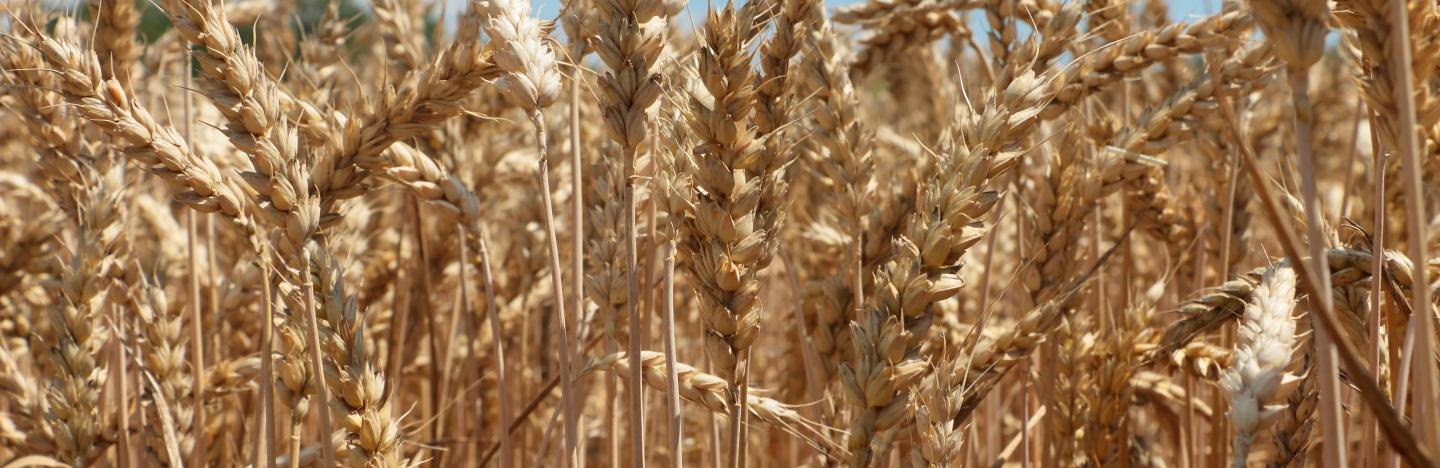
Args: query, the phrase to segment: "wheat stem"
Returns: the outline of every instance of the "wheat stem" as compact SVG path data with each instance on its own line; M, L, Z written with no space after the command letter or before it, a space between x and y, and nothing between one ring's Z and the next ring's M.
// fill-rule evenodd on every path
M1406 2L1392 1L1391 6L1391 26L1395 29L1393 50L1395 63L1393 80L1397 83L1401 153L1404 172L1402 176L1406 199L1409 257L1420 265L1428 265L1427 224L1425 220L1425 198L1422 191L1420 155L1423 149L1414 130L1417 122L1415 104L1411 97L1415 88L1414 81L1410 66L1412 55ZM1414 403L1418 439L1432 451L1440 447L1440 411L1434 406L1440 403L1440 392L1435 360L1429 358L1436 350L1434 334L1435 327L1431 307L1428 273L1424 267L1416 271L1416 281L1421 287L1412 288L1412 303L1414 310L1410 318L1411 328L1407 331L1417 338L1417 352L1422 358L1415 361L1416 395ZM1399 396L1397 400L1399 407L1404 408L1404 396Z

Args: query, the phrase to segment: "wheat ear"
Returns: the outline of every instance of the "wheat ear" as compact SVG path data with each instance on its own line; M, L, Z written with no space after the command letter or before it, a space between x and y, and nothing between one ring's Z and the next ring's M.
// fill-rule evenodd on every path
M692 92L686 115L698 144L693 151L690 179L697 196L682 221L680 248L703 299L701 317L706 329L705 350L718 375L731 383L733 405L729 444L731 448L730 467L742 466L744 462L740 454L743 410L737 402L744 401L741 391L748 390L748 352L761 324L758 273L769 261L778 236L768 229L778 224L778 195L784 193L780 162L765 153L765 140L759 138L750 116L754 108L755 78L749 46L758 31L753 3L738 11L731 5L708 14L697 71L699 84Z
M1294 310L1296 277L1292 269L1282 267L1268 270L1252 296L1252 301L1246 306L1243 318L1237 329L1234 360L1221 376L1221 384L1229 396L1229 417L1235 429L1231 467L1244 467L1249 453L1262 425L1270 420L1281 409L1278 405L1281 385L1287 376L1286 370L1296 345Z
M86 186L77 194L79 237L72 249L73 255L61 270L59 292L63 299L50 313L53 333L51 354L57 375L47 390L50 411L47 418L53 426L55 450L59 458L71 464L81 465L93 463L114 440L111 417L100 411L100 392L109 373L102 366L99 356L101 346L107 340L105 330L98 322L110 304L119 302L115 297L126 258L127 239L124 235L123 171L117 166Z
M193 408L178 404L191 398L192 379L187 368L186 347L182 315L177 307L172 308L162 286L146 281L135 294L141 334L145 344L138 358L144 371L152 375L157 385L147 386L148 391L144 393L155 405L147 415L146 452L153 463L168 466L180 466L186 458L172 460L163 426L161 411L158 400L178 403L170 407L173 432L179 439L175 443L181 457L188 457L195 443L190 428Z
M1183 318L1168 328L1161 338L1158 354L1165 355L1183 347L1196 337L1217 329L1223 324L1238 317L1245 304L1251 301L1255 286L1261 281L1265 268L1261 267L1248 272L1180 305L1179 312ZM1370 279L1374 273L1373 257L1365 251L1335 248L1327 251L1332 287L1341 287ZM1404 289L1413 285L1415 268L1409 260L1397 252L1387 251L1382 260L1385 279L1394 281ZM1288 266L1292 260L1280 259L1273 263L1277 266Z
M906 404L910 386L923 375L924 363L920 349L935 318L934 305L959 293L963 283L957 272L963 265L963 256L988 230L984 220L999 200L999 192L988 189L990 183L1009 169L1000 149L976 134L975 139L963 139L953 142L938 162L936 174L926 181L917 197L915 209L901 236L895 239L895 257L882 268L877 278L875 305L867 309L852 327L857 358L854 366L841 368L841 383L850 402L861 410L852 415L850 440L847 444L852 453L851 463L859 467L870 463L875 436L904 422L896 416ZM977 118L982 120L1004 114L998 112Z

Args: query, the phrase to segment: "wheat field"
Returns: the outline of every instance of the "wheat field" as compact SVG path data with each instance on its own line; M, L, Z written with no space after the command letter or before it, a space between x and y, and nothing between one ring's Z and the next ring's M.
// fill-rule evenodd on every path
M1176 18L1164 0L874 0L842 6L807 0L688 5L679 0L569 0L550 18L524 0L90 0L67 4L16 0L0 14L0 466L735 467L1085 466L1124 467L1440 466L1440 389L1435 326L1440 210L1440 4L1430 0L1226 0L1217 13Z

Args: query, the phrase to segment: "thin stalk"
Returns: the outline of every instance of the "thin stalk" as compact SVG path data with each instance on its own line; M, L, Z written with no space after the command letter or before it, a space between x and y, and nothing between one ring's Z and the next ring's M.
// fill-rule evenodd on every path
M119 423L118 430L120 439L117 448L118 465L122 468L128 468L133 465L129 417L129 399L127 382L126 347L124 343L124 322L117 306L111 305L111 320L115 325L113 329L116 337L112 340L114 345L111 355L112 376L116 385L115 390L116 405L119 415Z
M710 454L711 462L710 466L717 467L722 467L722 449L720 432L721 432L719 417L715 412L707 412L708 420L708 436L711 449ZM707 353L701 353L706 367L710 368L712 365Z
M392 296L392 308L394 312L388 338L391 348L386 357L385 373L389 378L381 401L388 401L391 392L395 391L396 383L401 376L406 348L410 311L407 294L414 288L408 287L411 280L410 275L401 274L407 263L405 257L405 232L404 223L397 227L399 238L396 248L397 258L396 268L398 277L395 292ZM413 215L407 211L404 216L408 217Z
M192 402L193 412L192 427L196 432L193 438L195 443L191 456L191 466L203 466L207 459L204 432L205 422L204 397L205 371L203 353L203 315L200 309L201 301L199 279L199 262L195 251L196 217L199 212L191 211L187 217L187 246L190 269L191 327L191 341L193 380Z
M426 341L429 347L430 355L429 377L426 384L430 392L430 399L433 406L429 421L429 427L432 440L441 440L446 405L442 403L442 389L439 383L443 382L440 375L441 355L437 341L438 334L428 292L432 290L429 268L430 263L425 234L423 215L418 196L412 195L408 197L413 215L412 220L416 234L415 245L417 254L415 258L417 274L420 284L413 291L411 307L418 307L419 316L423 318L426 326ZM439 465L444 465L446 451L432 450L432 455Z
M507 367L505 361L503 329L499 315L494 288L494 281L488 247L483 234L477 234L481 258L481 279L484 285L486 301L486 313L491 324L492 340L495 346L496 368L496 382L499 401L500 416L502 424L511 420L513 412L509 396L507 378ZM502 426L499 432L499 445L500 467L511 467L511 432Z
M457 348L457 338L461 325L461 316L462 310L468 318L468 287L465 258L466 251L465 246L466 238L464 227L457 223L455 227L460 235L457 241L459 248L459 282L454 305L451 309L447 323L444 359L440 360L442 364L441 378L439 386L441 395L447 395L454 376L455 366L450 365ZM446 427L457 434L461 433L462 418L457 418L455 422ZM449 405L442 405L440 411L443 420Z
M1029 361L1022 364L1022 384L1023 388L1022 395L1022 418L1029 420L1032 414L1031 407L1035 399L1032 395L1033 388L1029 376ZM1032 445L1038 445L1033 443L1030 435L1032 431L1021 431L1022 444L1026 449L1022 451L1021 468L1030 468L1031 462L1034 457L1032 453Z
M335 466L334 459L334 451L332 437L332 425L329 407L330 393L325 377L318 329L319 325L315 309L315 297L309 257L303 260L304 266L303 287L306 299L305 306L308 323L308 336L312 369L312 373L316 381L317 395L320 403L317 410L320 421L321 431L321 438L320 445L325 466Z
M1346 148L1347 152L1344 181L1342 187L1341 205L1336 219L1331 222L1337 225L1342 223L1349 209L1351 199L1350 192L1357 171L1353 168L1359 156L1358 148L1360 123L1364 117L1364 101L1362 96L1356 95L1355 102L1354 117L1349 140Z
M530 351L533 347L532 325L533 319L532 314L525 313L520 315L519 334L520 339L518 355L519 368L523 369L532 364L532 355ZM530 392L534 383L531 379L527 379L525 373L521 372L518 376L517 383L521 395ZM530 446L533 438L531 433L527 431L520 434L519 441L513 446L518 451ZM529 298L527 294L521 301L519 311L530 311ZM524 285L524 290L528 290L532 287L531 280L527 279Z
M1409 404L1410 390L1410 381L1413 374L1412 370L1414 362L1416 335L1413 331L1415 327L1411 325L1407 330L1402 341L1400 361L1395 377L1398 389L1395 400L1397 408L1407 408Z
M607 373L605 391L605 412L603 416L603 427L606 433L607 441L607 455L609 459L609 466L622 466L621 459L623 454L622 443L618 428L618 403L620 391L619 381L621 377L612 373ZM608 340L606 348L608 353L619 352L619 345L612 340Z
M1228 179L1229 183L1225 203L1223 207L1223 225L1220 232L1221 242L1218 259L1221 282L1229 279L1233 265L1231 259L1231 246L1234 241L1233 236L1235 208L1235 201L1240 174L1238 157L1232 159ZM1229 400L1223 393L1216 391L1216 402L1212 406L1215 421L1225 430L1215 431L1225 435L1230 432L1228 427L1229 419L1221 409L1228 408ZM1224 326L1221 345L1229 347L1234 345L1235 328L1231 326ZM1202 266L1197 270L1200 277L1196 284L1197 290L1202 290L1206 285L1204 279L1205 268ZM1226 457L1218 457L1217 462L1223 464ZM1228 446L1222 438L1218 446ZM1187 400L1187 404L1193 408L1193 404ZM1199 256L1204 257L1202 250Z
M391 373L396 362L396 354L402 351L405 343L399 342L400 330L395 329L406 325L400 321L405 318L405 311L401 306L405 290L410 288L405 284L410 280L410 275L402 273L400 266L405 264L405 222L396 223L394 286L390 287L394 290L390 295L390 333L386 338L390 343L389 349L385 353L385 375L397 375ZM390 397L391 387L387 382L385 386L385 392L380 398L388 401Z
M261 429L263 443L256 448L256 457L264 457L265 466L275 468L275 449L274 444L276 432L274 396L273 387L275 380L273 368L273 323L274 317L270 270L268 260L262 258L262 293L264 322L262 328L261 384L260 389L262 402L261 413L257 419ZM263 466L258 458L255 463L256 467Z
M565 298L560 257L553 212L553 205L549 180L549 163L548 143L542 114L538 111L532 111L530 116L535 132L539 154L539 176L545 213L544 220L550 254L550 265L561 343L559 358L562 376L561 399L564 412L564 459L566 464L572 463L577 443L576 426L578 414L574 405L573 372L570 361L572 352L565 308Z
M1030 433L1035 429L1046 414L1046 408L1042 406L1031 416L1027 406L1024 416L1026 422L1024 428L1017 432L1020 432L1012 437L1005 447L994 456L993 463L989 466L1004 466L1008 460L1012 457L1015 451L1025 446L1024 441L1028 439ZM1021 450L1022 454L1021 466L1027 466L1029 457L1028 450Z
M1212 388L1212 412L1208 428L1210 436L1209 443L1213 449L1212 456L1210 460L1212 468L1225 468L1230 457L1229 450L1228 435L1233 432L1229 425L1230 421L1228 417L1229 399L1226 394L1218 389ZM1196 268L1197 274L1194 285L1196 291L1204 290L1205 286L1203 276L1207 257L1204 251L1197 245L1195 252L1198 264ZM1234 328L1229 326L1223 326L1221 335L1220 346L1229 348L1234 346L1235 336Z
M656 289L659 285L654 281L656 257L660 254L657 244L657 224L658 206L656 199L652 197L645 202L646 214L646 240L644 259L640 266L639 290L644 292L639 296L644 299L640 315L642 322L637 325L643 335L647 335L652 329L651 318L657 315L657 305L662 299L662 292ZM651 148L652 154L659 154L660 131L649 127L650 137L646 142ZM652 193L654 188L653 182L658 175L658 164L652 161L648 166L649 171L644 177L651 182ZM644 349L650 336L641 336L640 349ZM656 430L656 426L650 426L647 430Z
M1379 138L1372 138L1372 163L1375 175L1373 199L1374 212L1371 247L1372 261L1372 275L1369 301L1371 310L1368 334L1372 345L1369 356L1371 363L1371 372L1380 376L1381 359L1385 352L1380 341L1380 325L1385 316L1381 288L1385 280L1384 268L1374 269L1378 267L1383 267L1385 238L1384 232L1385 216L1384 204L1386 187L1385 164L1385 156L1379 145ZM1379 435L1374 414L1370 413L1365 426L1366 444L1364 448L1368 461L1376 466L1381 462L1379 455ZM1372 125L1372 137L1374 129Z
M551 392L560 385L560 375L554 375L534 394L526 406L521 409L520 413L502 429L507 433L513 435L532 413L537 411L542 402L546 400ZM499 444L492 444L480 459L478 466L486 466L489 460L493 458L499 450ZM582 354L588 351L601 341L599 336L589 340L581 350Z
M993 229L988 233L979 288L979 301L980 309L977 322L975 335L978 336L982 333L991 312L990 303L992 271L996 242L999 236L998 229ZM999 443L1002 428L997 425L990 425L985 429L983 449L980 454L981 459L993 456L1000 450ZM998 399L991 399L987 404L986 412L995 420L999 420L1003 413L1002 405ZM1012 177L1011 184L1017 178L1020 171L1016 171Z
M730 456L728 466L730 468L740 468L744 463L741 451L742 443L742 434L744 408L740 403L746 396L742 387L744 379L738 379L731 386L730 396L731 400L730 423L727 442L727 452Z
M1199 449L1192 450L1192 447L1197 447L1196 440L1196 419L1195 398L1185 398L1185 413L1180 427L1181 453L1180 467L1188 468L1199 464L1198 455ZM1184 372L1184 387L1187 395L1195 395L1194 373Z
M206 236L205 238L207 270L207 296L209 300L207 311L211 320L216 320L217 325L223 324L218 319L220 318L218 284L216 276L217 267L215 242L214 217L211 213L204 216ZM211 350L215 356L222 356L226 354L221 345L225 342L220 339L221 333L211 331L211 337L212 341Z
M1308 93L1309 80L1306 71L1292 67L1287 73L1294 103L1295 139L1301 174L1301 189L1307 224L1306 240L1309 245L1311 258L1317 272L1329 272L1328 260L1324 254L1328 244L1322 234L1321 225L1324 221L1318 203L1313 146L1314 131L1313 110ZM1325 466L1341 466L1347 458L1346 434L1343 429L1345 422L1340 403L1339 372L1336 363L1338 357L1333 338L1327 330L1317 327L1315 333L1315 342L1318 354L1319 388L1318 408L1322 423ZM1321 273L1315 278L1318 293L1309 297L1310 302L1319 301L1323 309L1333 309L1330 275Z
M1223 223L1220 233L1221 243L1220 248L1219 269L1221 281L1226 281L1230 276L1232 266L1229 252L1234 241L1232 232L1234 228L1235 202L1237 187L1240 182L1240 161L1236 158L1231 160L1231 166L1228 177L1229 186L1224 207Z
M789 307L802 347L802 357L805 368L806 386L806 395L810 402L821 402L823 390L820 383L823 379L820 375L820 358L814 346L812 339L805 326L804 315L802 307ZM778 254L784 263L794 304L799 304L803 302L802 292L796 272L795 262L784 248L778 250ZM823 411L820 405L816 405L817 411Z
M463 319L457 318L458 322L452 322L452 328L459 328L462 321L465 325L466 329L471 331L471 339L478 339L479 335L478 330L479 320L471 313L472 309L470 297L470 280L468 263L471 254L468 250L468 244L472 238L473 234L467 231L461 223L457 223L456 228L461 237L458 242L459 256L460 261L458 265L459 275L458 310L463 314ZM463 417L457 419L457 433L464 433L468 424ZM472 450L478 449L478 444L467 444L463 459L468 460L468 456L472 454ZM456 333L452 332L450 341L451 353L455 352L454 346L469 346L469 344L455 344ZM483 413L481 417L473 420L477 432L483 424ZM461 379L467 381L472 377L467 371L462 370ZM460 392L462 396L467 393L469 389L461 388ZM478 442L479 437L475 437L471 440ZM460 408L463 414L464 408Z
M198 260L195 253L195 241L196 231L195 218L199 213L192 210L187 218L187 243L190 268L190 293L192 317L192 352L193 378L192 403L194 410L192 426L197 432L194 438L194 445L190 462L192 466L203 466L208 459L207 446L204 435L205 422L204 399L205 384L206 380L204 363L202 314L199 308L201 301L199 285ZM182 98L182 136L186 142L191 141L192 101L191 93L186 92ZM185 89L192 89L191 52L187 47L183 55L184 61L181 68Z
M548 448L553 435L553 429L555 428L557 420L561 415L562 411L556 410L551 413L549 421L546 425L541 437L541 442L532 458L533 461L532 466L543 466L544 455Z
M302 425L300 419L292 417L290 437L289 468L300 468L300 464L302 456Z
M571 157L571 178L572 190L571 194L572 224L572 285L573 305L571 309L580 321L585 313L585 254L584 241L585 237L583 161L580 115L580 72L578 68L570 81L569 130ZM582 330L577 337L585 336ZM570 351L579 356L578 351Z
M626 149L623 164L623 173L625 178L626 258L627 298L627 307L630 325L628 357L630 361L629 377L630 425L631 467L640 468L645 467L644 450L644 409L641 352L641 339L642 331L638 303L639 289L637 272L638 264L637 253L638 249L636 219L637 214L635 182L636 182L635 164L638 156L635 148Z
M1423 149L1417 135L1416 124L1417 118L1413 100L1415 86L1411 69L1412 56L1407 8L1408 2L1390 1L1394 46L1394 79L1397 85L1398 105L1401 134L1403 179L1406 198L1407 243L1410 259L1416 265L1428 265L1426 209L1421 176L1420 155ZM1440 445L1440 415L1437 411L1437 371L1434 356L1435 348L1434 327L1427 268L1415 268L1412 303L1414 307L1410 319L1411 326L1408 331L1418 338L1415 343L1420 359L1415 360L1416 393L1413 419L1418 422L1417 433L1422 445L1433 450Z
M679 391L679 381L677 367L674 316L674 294L675 244L673 239L666 244L664 253L663 320L663 328L667 370L667 410L669 418L669 447L672 458L672 467L683 468L683 453L680 448L683 437L683 421Z
M747 377L740 379L739 399L732 403L734 408L734 425L737 429L737 449L732 468L743 468L747 465L748 457L748 422L749 412L746 404L749 394L748 376L750 371L752 346L744 351L745 355L744 373Z

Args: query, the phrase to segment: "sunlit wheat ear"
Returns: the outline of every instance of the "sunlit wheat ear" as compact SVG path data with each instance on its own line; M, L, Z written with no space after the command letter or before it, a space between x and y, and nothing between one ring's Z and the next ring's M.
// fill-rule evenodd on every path
M597 32L593 38L593 46L605 69L598 75L596 95L606 135L620 150L619 158L608 158L602 163L610 167L620 166L619 179L613 182L621 187L618 226L622 226L623 244L615 247L625 254L615 260L624 262L617 266L624 276L625 315L630 327L636 327L641 315L637 304L639 293L637 209L638 201L635 185L636 165L651 134L653 112L663 93L664 78L659 62L666 45L664 33L667 23L665 4L657 0L597 0L595 7ZM630 356L629 373L626 380L629 391L629 430L631 434L643 433L644 423L642 380L640 359L641 341L632 328L624 347ZM643 464L644 437L630 436L631 465ZM612 452L618 452L619 443L612 443ZM610 459L618 462L619 454L612 454ZM621 237L609 242L621 243ZM611 324L619 320L606 320Z
M852 453L852 465L870 464L873 443L892 436L888 432L908 422L892 417L910 396L910 388L923 373L925 362L921 349L936 318L936 304L958 294L964 282L957 273L964 265L964 254L979 241L987 229L985 218L998 203L999 193L989 189L995 178L1005 173L996 147L987 146L988 142L956 141L950 142L936 162L938 170L923 182L915 202L915 210L894 242L895 257L881 268L876 280L876 298L857 318L851 329L857 356L852 365L841 369L842 382L852 405L857 407L851 418L851 435L847 444Z
M1180 54L1198 52L1207 45L1249 26L1251 22L1248 13L1233 11L1223 13L1188 24L1177 23L1158 30L1142 32L1110 45L1061 70L1061 74L1049 83L1050 93L1055 98L1047 104L1041 115L1047 119L1056 117L1077 104L1090 94L1144 69L1146 64L1174 57Z
M1230 419L1235 426L1233 466L1245 466L1247 458L1260 431L1283 407L1279 402L1282 386L1288 375L1286 371L1295 350L1296 339L1294 313L1296 279L1293 269L1281 267L1267 271L1261 283L1257 286L1237 328L1235 351L1231 364L1221 375L1221 384L1230 397Z
M128 158L155 170L184 191L178 192L176 199L203 212L217 212L230 217L240 217L244 202L240 191L233 180L224 176L214 162L196 154L172 127L158 123L147 109L135 101L134 95L116 80L102 80L96 56L82 51L76 44L58 41L42 36L37 46L47 68L58 71L60 92L82 117L100 127L123 143Z
M1204 291L1179 306L1178 311L1182 319L1168 326L1160 339L1158 354L1168 356L1174 351L1183 348L1198 336L1218 329L1223 325L1240 318L1242 309L1252 300L1255 288L1261 281L1269 267L1259 267L1209 290ZM1326 252L1328 264L1331 269L1332 286L1340 287L1373 278L1373 256L1368 252L1346 249L1331 249ZM1380 262L1384 276L1401 288L1408 290L1413 286L1415 268L1410 260L1397 252L1387 251ZM1289 264L1290 259L1280 258L1273 261L1274 265L1283 267Z
M814 18L815 27L804 36L805 55L795 68L798 81L816 92L813 102L814 135L803 142L808 157L819 162L819 183L824 184L825 212L812 214L817 220L811 230L833 231L843 256L826 262L837 266L844 276L825 278L822 284L811 285L807 294L813 297L806 302L816 323L811 331L819 343L826 373L832 374L848 347L837 338L844 335L848 320L866 296L867 272L863 267L864 235L869 232L868 220L871 201L873 164L870 131L860 122L858 93L850 78L850 66L846 61L847 55L839 35L824 18ZM805 8L800 5L786 8Z
M958 409L962 392L960 376L956 376L950 361L942 360L919 385L917 396L911 399L910 411L913 415L915 436L917 441L910 456L916 466L943 466L959 459L965 442L963 433L953 426L951 417Z
M108 374L102 369L101 346L108 338L110 329L100 324L111 305L121 301L120 279L128 259L128 247L124 227L126 212L123 200L123 174L118 167L77 187L77 238L70 248L71 256L62 268L57 292L64 300L48 313L53 336L49 337L52 367L58 375L51 382L46 395L51 410L46 419L51 423L56 454L61 458L75 464L93 463L105 448L104 437L113 430L114 420L104 415L100 395Z
M539 21L529 16L529 2L525 0L488 0L477 4L488 20L484 25L485 31L492 41L493 61L507 75L501 79L500 86L507 91L506 97L523 109L532 111L548 107L559 96L561 83L554 52L544 42Z
M774 228L784 219L778 202L785 189L781 162L765 151L767 141L752 121L757 74L749 67L754 54L749 48L756 32L754 3L744 8L729 7L711 12L702 33L702 43L695 72L700 85L692 87L685 115L697 146L693 149L689 178L695 202L681 218L679 250L702 298L700 315L705 328L705 351L717 374L732 385L727 399L733 407L728 442L732 467L744 463L740 454L744 396L748 389L748 361L761 324L760 270L767 266L779 242Z

